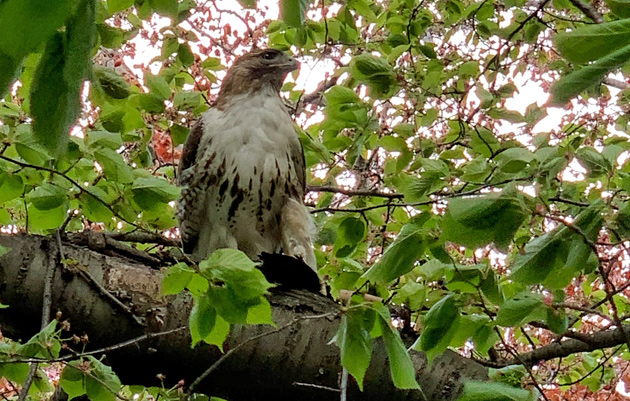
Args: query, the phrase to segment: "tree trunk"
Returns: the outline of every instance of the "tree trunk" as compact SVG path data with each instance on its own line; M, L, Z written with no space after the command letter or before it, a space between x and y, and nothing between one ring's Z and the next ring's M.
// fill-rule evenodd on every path
M133 260L111 254L104 236L94 233L82 237L87 246L64 241L62 253L66 263L59 263L59 250L55 239L30 235L0 236L0 243L11 251L0 259L0 300L11 307L0 311L0 324L4 335L24 341L39 331L43 292L47 267L56 269L52 284L52 313L61 312L62 320L69 319L72 333L89 335L89 349L99 349L141 336L186 326L192 302L188 294L166 297L160 296L161 272ZM337 329L339 318L333 317L307 319L303 318L338 311L338 305L323 296L303 291L275 291L269 297L277 327L288 326L284 329L249 342L226 358L221 365L202 381L197 391L231 400L339 400L340 363L338 347L329 344ZM223 355L217 347L201 344L193 348L187 328L165 336L154 337L107 353L104 362L110 365L125 384L161 385L156 375L160 373L166 376L166 384L171 385L181 380L188 386ZM485 368L452 352L447 352L429 367L423 354L413 352L412 357L423 392L395 390L391 380L384 347L377 340L362 394L351 378L348 385L348 400L453 400L458 396L464 378L484 379L487 373ZM245 326L234 329L223 348L226 352L254 336L273 330L271 326Z

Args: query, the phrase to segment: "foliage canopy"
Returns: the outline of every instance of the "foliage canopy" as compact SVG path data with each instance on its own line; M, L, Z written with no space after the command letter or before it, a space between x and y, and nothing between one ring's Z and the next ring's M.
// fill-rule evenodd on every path
M558 358L553 354L521 364L534 351L566 338L619 329L630 318L628 252L630 229L628 194L630 187L627 63L630 53L630 12L626 1L614 0L598 8L581 0L528 1L307 0L270 2L241 0L239 6L218 1L168 0L93 0L65 1L7 0L0 3L0 224L5 232L49 233L90 228L175 235L174 204L180 191L173 185L180 148L192 123L212 104L223 76L236 55L257 44L293 51L306 65L284 85L283 92L298 123L310 173L309 203L320 230L317 261L334 297L344 299L341 324L335 340L344 366L361 387L375 337L383 337L396 386L418 388L407 352L384 302L365 302L364 292L406 309L409 317L393 320L418 337L413 346L432 358L450 347L497 369L493 385L468 384L462 400L501 400L558 399L566 388L566 399L598 399L614 392L618 383L626 383L630 338L615 347ZM190 322L193 339L221 346L232 324L271 324L270 307L264 296L270 285L250 261L237 251L219 251L195 268L179 262L167 271L162 291L169 295L187 289L196 299ZM70 396L87 393L91 400L112 399L122 385L109 368L93 358L85 360L98 380L81 380L87 369L65 368L60 384ZM53 324L25 344L1 344L0 358L33 357L59 347ZM21 383L29 372L26 364L0 364L0 375ZM320 76L316 92L304 94L304 82ZM35 383L31 395L50 390L46 383ZM277 20L267 6L280 7Z

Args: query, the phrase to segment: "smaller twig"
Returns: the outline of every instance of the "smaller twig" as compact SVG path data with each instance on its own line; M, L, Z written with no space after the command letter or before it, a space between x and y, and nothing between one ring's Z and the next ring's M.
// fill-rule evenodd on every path
M57 256L61 256L62 252L59 230L56 231L57 241L57 252L50 255L46 267L43 295L41 320L40 325L40 329L44 329L49 324L52 305L52 284L57 264ZM18 396L18 401L24 401L28 395L30 389L33 382L39 366L39 363L32 363L30 366L29 372Z
M587 207L591 205L588 203L580 202L562 198L558 197L552 197L547 200L551 202L556 202L568 204L581 207Z
M569 0L573 5L581 11L588 17L598 24L605 22L602 16L591 4L586 3L581 0Z
M82 193L84 193L90 196L105 207L115 216L122 221L136 228L147 231L145 229L130 221L121 216L111 205L90 191L86 189L73 179L67 175L59 171L50 168L34 165L10 158L0 154L0 159L4 160L24 168L30 168L41 171L45 171L61 177L72 184L74 186Z
M377 191L363 190L353 190L336 187L316 186L308 186L307 189L308 192L322 192L337 193L349 196L358 196L377 197L381 197L391 199L403 199L405 195L394 193L386 193Z
M150 243L167 246L178 246L179 244L177 240L170 239L163 236L164 235L142 232L134 231L125 233L119 232L109 232L105 233L106 236L114 240L118 241L127 242L146 243Z
M308 94L301 97L298 107L301 105L313 103L318 102L326 91L336 85L338 81L338 78L332 80L321 82L313 92Z
M335 314L337 313L327 313L322 315L310 316L306 316L292 320L288 323L275 329L254 336L244 341L228 351L216 361L211 366L192 382L188 390L188 394L187 399L189 399L201 382L209 376L213 372L233 354L248 344L259 339L282 331L290 327L301 320L324 318Z
M554 303L552 306L555 308L565 308L579 311L599 316L606 319L609 319L609 316L605 314L600 312L595 309L574 304L570 303L565 303L562 302L558 303Z
M308 387L327 391L336 392L340 392L340 390L336 388L309 383L294 382L293 385L296 386Z
M591 375L596 371L601 368L604 368L605 363L616 354L620 350L622 346L619 346L612 352L600 363L594 368L590 371L578 379L575 380L570 382L566 383L559 384L559 386L571 386L580 382L585 379Z
M138 325L143 326L147 325L137 316L133 312L128 306L123 303L110 292L100 283L88 272L82 269L78 269L79 274L89 283L90 283L105 297L109 300L115 305L129 315Z
M347 399L347 392L348 376L348 372L345 366L342 370L341 380L340 387L340 401L346 401Z
M18 359L3 361L3 363L30 363L37 362L44 363L66 362L79 359L86 356L101 354L105 354L117 350L125 348L132 345L135 345L143 341L155 338L172 334L181 331L186 330L188 326L182 326L177 328L162 332L150 333L119 343L101 348L96 350L68 355L62 357L51 359L38 358Z

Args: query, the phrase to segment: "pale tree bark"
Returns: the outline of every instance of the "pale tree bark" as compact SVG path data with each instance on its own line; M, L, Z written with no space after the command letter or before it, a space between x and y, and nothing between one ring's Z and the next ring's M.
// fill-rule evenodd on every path
M168 386L182 380L188 386L219 359L222 363L200 382L197 391L233 400L340 400L339 386L340 378L339 349L329 343L338 328L338 304L318 294L293 290L273 292L269 297L277 326L249 326L236 328L229 336L223 351L235 350L222 360L222 352L216 347L203 344L192 348L187 328L165 335L154 336L111 351L107 350L95 356L111 366L125 384L162 385L156 375L162 373ZM28 235L0 236L0 244L10 248L10 252L0 259L0 300L11 307L0 311L0 324L3 335L25 341L39 330L46 267L53 265L55 272L52 282L52 313L61 312L62 320L69 319L72 333L89 336L88 350L101 349L152 333L166 332L186 325L192 299L185 293L175 297L160 297L161 271L135 261L111 254L106 241L95 234L81 241L90 247L64 240L62 248L65 263L60 263L58 242L51 238ZM450 351L429 365L422 353L411 353L423 392L396 390L391 381L386 355L382 343L376 342L372 362L366 377L364 392L360 393L354 381L350 378L347 390L349 400L452 400L456 398L465 378L484 379L488 374L483 366Z

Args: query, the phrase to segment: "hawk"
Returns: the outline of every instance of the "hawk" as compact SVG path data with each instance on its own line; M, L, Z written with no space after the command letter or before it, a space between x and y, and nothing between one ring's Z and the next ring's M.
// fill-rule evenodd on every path
M291 118L279 94L282 84L288 73L298 68L298 62L283 52L275 49L255 49L236 60L223 81L216 104L193 127L185 144L179 168L178 183L182 188L178 212L184 251L200 261L218 248L238 248L254 260L259 260L261 253L281 253L301 259L316 272L316 263L312 245L315 226L303 202L305 191L305 163L303 150Z

